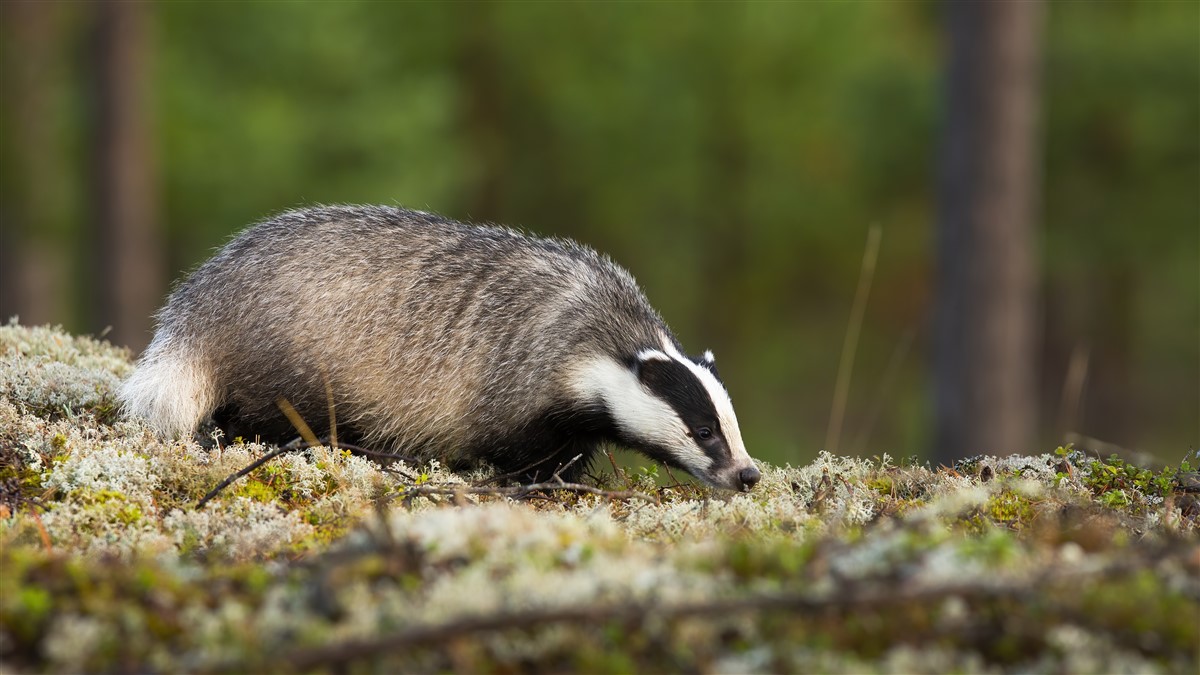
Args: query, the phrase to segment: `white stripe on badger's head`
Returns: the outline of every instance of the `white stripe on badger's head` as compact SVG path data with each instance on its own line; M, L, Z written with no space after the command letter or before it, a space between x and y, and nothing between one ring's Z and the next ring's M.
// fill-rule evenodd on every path
M663 349L647 348L638 353L630 365L605 357L598 357L580 364L571 375L570 382L575 394L585 400L601 402L616 425L619 437L655 459L680 467L709 484L730 489L747 490L758 481L759 472L746 452L728 393L714 374L711 351L706 353L701 365L682 355L671 340L663 336Z
M715 358L711 350L705 350L699 364L680 353L671 340L663 335L662 340L664 351L675 360L685 366L703 385L715 409L721 432L728 454L727 466L720 470L721 475L720 482L736 489L747 489L758 480L757 468L745 448L737 418L728 391L718 378L715 369ZM754 477L749 486L744 485L740 477L742 471L752 468Z
M654 458L668 460L697 476L705 475L713 461L696 446L680 442L688 438L689 430L667 402L653 395L638 379L636 372L624 364L603 356L581 362L571 374L569 384L582 401L599 401L612 418L622 439L653 454L653 449L667 449L670 456ZM652 350L638 355L638 361L657 358L670 359L664 354Z

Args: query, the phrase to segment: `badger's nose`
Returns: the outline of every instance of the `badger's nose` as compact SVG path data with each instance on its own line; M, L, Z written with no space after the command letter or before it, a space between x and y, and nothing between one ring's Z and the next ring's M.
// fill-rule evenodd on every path
M752 466L740 471L738 475L743 491L748 491L752 488L760 481L761 475L760 471L756 467Z

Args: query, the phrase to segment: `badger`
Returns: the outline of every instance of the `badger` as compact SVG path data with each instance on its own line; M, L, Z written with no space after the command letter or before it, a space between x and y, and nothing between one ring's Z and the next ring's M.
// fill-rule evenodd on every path
M461 223L425 212L380 206L325 206L288 211L246 228L175 288L158 314L154 338L118 392L125 411L168 437L190 436L209 419L228 435L283 441L298 434L279 406L285 400L310 427L361 444L459 467L481 462L524 478L578 480L604 443L625 446L719 488L748 491L760 480L760 471L746 451L729 394L718 375L711 350L690 358L626 269L588 247L567 239L534 237L509 228Z

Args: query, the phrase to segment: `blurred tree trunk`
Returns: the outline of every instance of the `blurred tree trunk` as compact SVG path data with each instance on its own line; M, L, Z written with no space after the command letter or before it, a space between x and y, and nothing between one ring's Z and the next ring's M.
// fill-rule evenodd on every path
M699 213L698 232L707 237L704 253L706 273L699 276L710 311L700 312L697 333L704 336L705 344L693 347L698 351L710 347L723 359L729 373L740 371L736 346L753 343L746 333L753 321L729 321L728 312L738 306L748 316L755 304L745 279L750 266L748 253L754 233L747 222L750 175L750 160L747 135L746 71L742 54L729 54L697 45L697 60L707 75L706 101L701 151L706 165L704 192L709 200ZM724 39L736 44L746 33L747 8L739 4L720 4L709 8L714 19L708 26L712 31L703 34L709 44L718 44ZM741 270L739 274L711 274L711 270Z
M1035 348L1036 283L1033 244L1033 223L1039 182L1037 129L1042 5L1035 0L1016 2L947 2L949 54L944 132L940 162L936 324L935 328L936 458L946 464L966 454L1032 452L1036 417Z
M0 2L1 47L4 51L0 79L6 109L1 123L6 140L1 181L3 193L0 197L0 322L17 315L27 325L64 321L62 280L67 268L62 244L54 241L64 171L53 125L53 94L56 86L54 56L60 42L55 3Z
M465 96L464 132L472 147L472 156L478 163L473 194L466 201L467 215L472 220L503 222L507 214L505 207L508 152L504 121L504 101L495 32L494 8L486 5L473 6L464 17L457 59L457 68Z
M92 270L94 300L92 318L94 329L113 328L108 339L138 351L149 342L152 314L162 300L165 288L164 252L158 223L153 142L154 137L149 78L151 61L150 4L106 0L95 5L93 70L95 74L94 176L94 248L96 255Z

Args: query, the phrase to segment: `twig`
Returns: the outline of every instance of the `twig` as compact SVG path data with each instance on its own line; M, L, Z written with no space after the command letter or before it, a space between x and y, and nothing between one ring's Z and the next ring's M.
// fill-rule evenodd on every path
M684 485L673 473L669 465L665 464L662 464L666 472L673 482L673 484L669 485L662 486L663 489L670 488L683 487Z
M337 426L335 410L335 406L331 384L325 368L322 364L317 364L323 380L326 392L327 398L330 432L329 436L331 448L338 449L337 434Z
M295 448L282 447L268 453L236 473L228 477L215 487L198 502L196 506L196 510L202 509L206 504L209 501L230 484L271 460L278 456L295 451Z
M300 434L304 441L313 446L320 445L316 436L302 417L286 398L281 397L276 400L276 404L293 425Z
M458 486L454 485L425 485L411 486L404 489L402 496L407 499L417 496L440 495L485 495L511 497L522 497L534 492L559 490L596 495L615 500L638 499L653 503L660 503L655 497L636 491L610 491L582 484L564 482L560 479L552 482L533 483L510 487Z
M831 413L825 443L824 450L833 453L838 449L858 341L876 264L882 230L878 224L873 224L869 230L867 243L864 252L858 285L852 306L851 315L844 340L837 376Z
M385 459L397 461L402 461L409 465L418 466L421 464L420 460L413 457L386 452L374 450L343 442L339 445L334 447L335 450L347 450L374 458L379 459ZM308 448L317 447L322 447L323 444L319 443L315 445L303 446Z
M611 450L605 450L614 471L614 477L624 482L628 487L629 483L627 474L621 469L619 468Z
M565 483L561 478L560 474L571 466L580 459L582 458L583 454L577 454L569 461L564 465L560 466L552 475L552 479L560 483Z
M517 470L502 474L498 474L475 482L474 486L483 486L501 482L509 479L527 475L530 470L541 465L546 462L546 459L535 459L533 462ZM578 454L565 465L558 468L552 475L557 478L560 474L573 464L582 458L583 454ZM554 454L562 451L569 442L560 445ZM530 478L536 480L538 476L536 472Z
M527 465L517 470L501 474L494 475L476 482L474 485L479 486L483 486L494 483L498 483L515 477L527 475L530 470L544 463L546 459L538 459ZM536 479L536 472L532 477Z
M431 646L472 634L499 632L512 629L524 630L550 624L592 624L606 622L638 622L652 616L660 620L717 616L745 612L784 611L809 616L835 610L870 609L880 611L905 603L934 601L954 597L977 599L1024 598L1044 593L1044 585L1056 581L1078 581L1078 571L1071 573L1048 573L1034 583L1022 582L996 583L991 585L957 584L908 590L889 586L856 593L815 596L810 592L772 595L679 604L666 606L653 602L513 611L481 616L473 616L439 624L413 627L375 638L355 640L292 652L282 659L292 669L304 671L333 664L342 664L390 653L401 654L407 648ZM1124 571L1119 567L1097 570L1102 574Z

